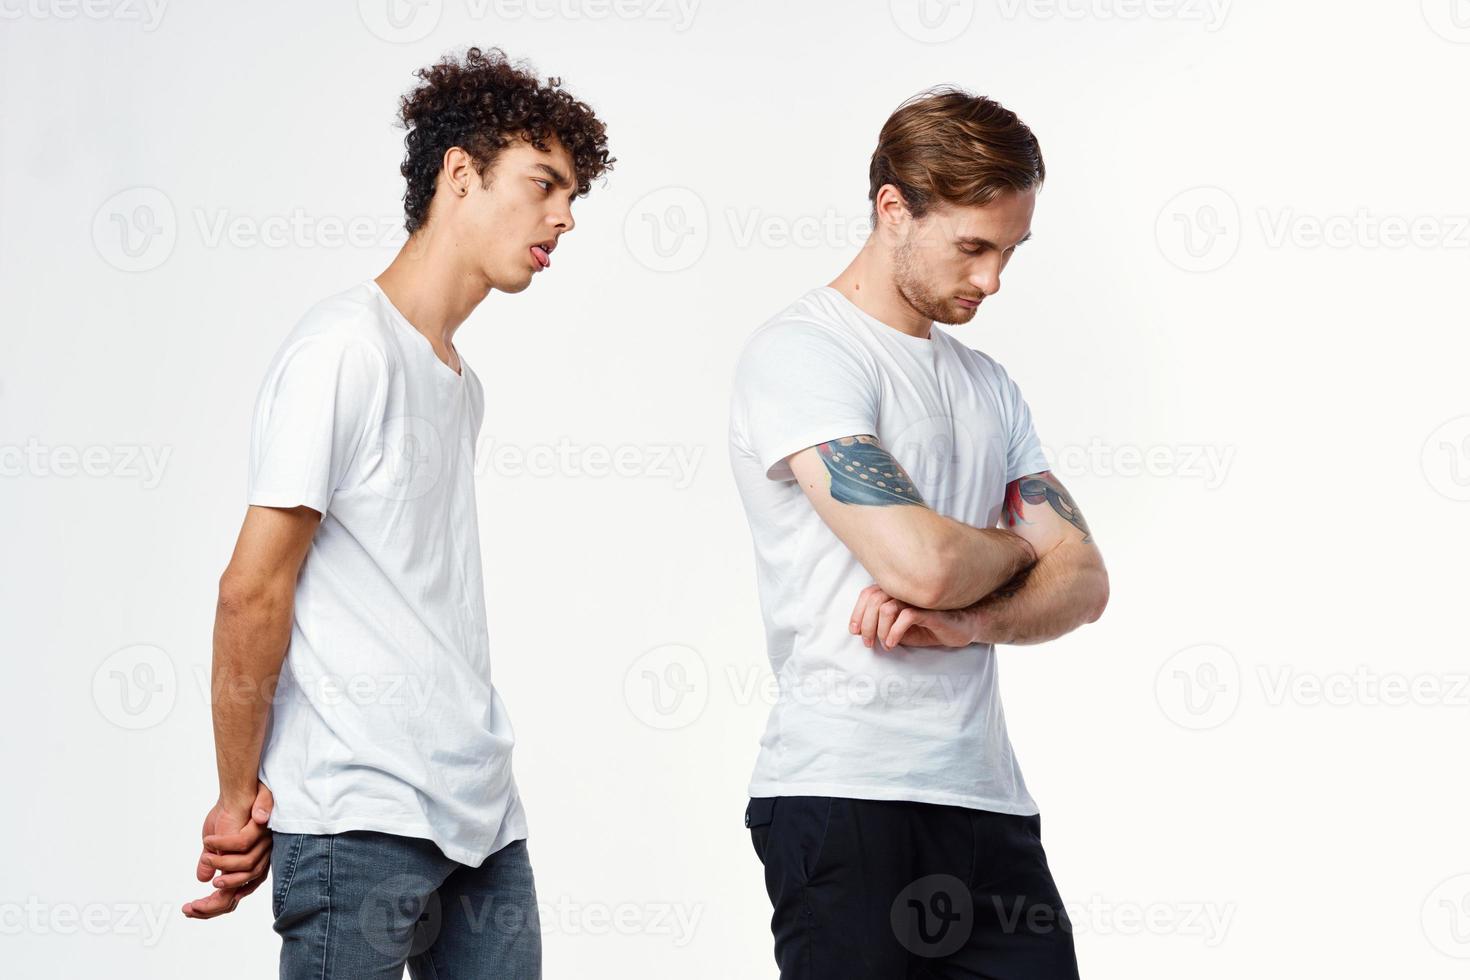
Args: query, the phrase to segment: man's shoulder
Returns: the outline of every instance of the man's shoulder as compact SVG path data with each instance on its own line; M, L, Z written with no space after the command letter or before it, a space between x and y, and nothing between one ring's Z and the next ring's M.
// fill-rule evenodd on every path
M381 362L390 371L396 362L391 323L384 316L369 285L361 283L317 301L303 313L282 342L279 357L303 347L339 355L354 354Z
M805 292L761 324L747 339L743 353L746 360L758 355L782 357L827 351L862 352L859 340L830 297L826 287L819 287Z

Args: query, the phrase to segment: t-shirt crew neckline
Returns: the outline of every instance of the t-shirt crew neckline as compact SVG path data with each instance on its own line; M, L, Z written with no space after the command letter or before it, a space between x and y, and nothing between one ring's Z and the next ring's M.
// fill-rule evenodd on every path
M411 332L421 343L425 352L431 357L447 376L457 382L463 381L465 364L461 355L461 370L457 372L434 352L431 342L418 330L411 323L393 303L386 293L375 280L370 278L365 282L382 300L390 312L390 317L396 325Z
M873 316L865 311L839 290L829 285L822 285L821 289L832 295L854 313L870 324L881 328L889 334L897 336L902 342L932 350L934 343L934 325L931 321L928 337L917 337L893 326Z

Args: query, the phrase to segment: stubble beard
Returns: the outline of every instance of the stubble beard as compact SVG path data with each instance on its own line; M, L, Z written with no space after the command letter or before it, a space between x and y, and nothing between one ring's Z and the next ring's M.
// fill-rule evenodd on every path
M979 307L967 309L936 295L919 273L912 243L905 240L894 249L894 279L896 288L910 306L922 316L932 321L948 325L964 324L971 320Z

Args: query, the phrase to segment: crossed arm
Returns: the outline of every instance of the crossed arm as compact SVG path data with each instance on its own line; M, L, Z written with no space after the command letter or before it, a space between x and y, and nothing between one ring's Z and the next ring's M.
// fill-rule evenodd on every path
M971 643L1039 644L1100 618L1108 597L1108 579L1100 554L1079 509L1060 482L1049 471L1025 476L1008 485L1001 528L980 529L946 518L928 507L899 463L870 435L857 435L823 443L791 455L788 463L815 510L873 577L875 583L860 594L849 627L869 644L962 647Z
M1053 639L1101 617L1109 598L1109 580L1101 554L1078 507L1060 481L1048 471L1021 477L1007 486L1002 522L1032 543L1039 557L1018 587L1000 589L972 607L981 642L1029 645Z

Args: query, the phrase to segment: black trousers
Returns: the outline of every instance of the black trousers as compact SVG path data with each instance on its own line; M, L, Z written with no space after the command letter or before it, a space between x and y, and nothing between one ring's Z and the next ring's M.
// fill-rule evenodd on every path
M781 980L902 980L906 978L1018 980L1077 980L1078 970L1070 923L1050 872L1040 838L1040 818L935 804L822 797L752 798L745 814L775 913L771 922Z

